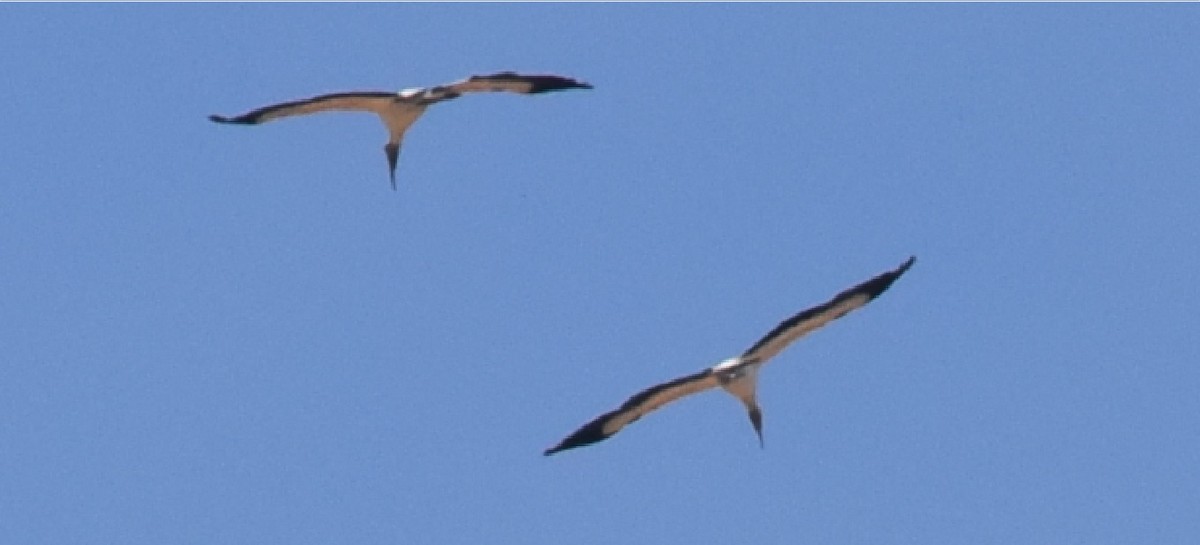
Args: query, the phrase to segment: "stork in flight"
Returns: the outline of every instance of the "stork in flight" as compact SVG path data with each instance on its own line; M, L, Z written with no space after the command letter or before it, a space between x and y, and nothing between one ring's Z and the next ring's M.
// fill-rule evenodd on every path
M752 425L762 445L762 412L756 400L757 377L761 366L797 339L852 311L865 305L889 288L915 261L915 255L891 271L886 272L838 294L826 303L803 311L783 321L740 356L728 359L700 372L653 386L634 395L617 409L599 416L544 452L546 456L565 450L588 445L607 439L643 416L675 400L719 386L742 402L746 408Z
M235 117L212 115L208 118L216 123L255 125L284 117L330 111L363 111L378 114L389 132L389 139L384 148L388 160L392 187L396 189L395 172L402 140L407 129L415 123L430 105L456 98L466 93L504 91L523 94L534 94L578 88L591 89L591 84L555 75L524 75L511 72L502 72L489 75L477 75L449 84L425 88L409 88L396 93L384 91L368 91L333 93L295 101L265 106Z

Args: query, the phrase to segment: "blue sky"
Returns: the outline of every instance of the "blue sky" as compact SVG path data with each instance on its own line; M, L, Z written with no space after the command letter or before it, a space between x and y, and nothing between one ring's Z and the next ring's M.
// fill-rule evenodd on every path
M1200 227L1200 25L1196 5L192 5L6 5L0 8L0 150L0 542L28 544L515 543L1195 543L1200 537L1200 357L1196 342ZM738 402L722 393L700 394L651 415L606 442L544 459L540 451L639 390L740 353L779 321L916 254L915 267L874 303L797 343L764 369L760 389L766 444L761 450ZM206 117L334 91L432 85L499 70L560 73L590 81L596 89L540 96L476 95L433 107L406 137L395 193L388 186L380 122L366 114L320 115L249 127L215 126Z

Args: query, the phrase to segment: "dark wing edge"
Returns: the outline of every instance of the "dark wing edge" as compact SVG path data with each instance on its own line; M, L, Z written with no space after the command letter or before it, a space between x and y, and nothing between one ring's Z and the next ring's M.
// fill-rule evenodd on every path
M907 260L895 269L881 274L839 293L826 303L803 311L783 321L742 354L743 360L759 359L762 355L757 353L770 345L783 335L811 320L818 319L831 310L840 310L841 314L825 318L830 321L866 304L883 293L903 274L915 263L915 256L910 256ZM839 309L844 303L856 298L862 298L859 305L843 309Z
M395 97L395 93L383 91L364 91L360 92L349 92L331 93L304 99L265 106L234 117L229 117L215 114L208 116L209 120L218 123L251 125L258 124L288 115L287 110L311 105L331 99L354 98L376 98Z
M634 422L647 413L663 405L700 389L682 388L687 386L698 387L696 383L712 376L711 368L700 372L679 378L650 387L632 396L617 409L601 415L581 427L556 445L544 451L543 455L548 456L564 450L585 446L605 440L619 432L625 426ZM675 395L660 399L655 397L675 389L682 389ZM611 422L627 417L628 420L611 429L606 429ZM655 400L657 404L651 403L648 407L646 404Z

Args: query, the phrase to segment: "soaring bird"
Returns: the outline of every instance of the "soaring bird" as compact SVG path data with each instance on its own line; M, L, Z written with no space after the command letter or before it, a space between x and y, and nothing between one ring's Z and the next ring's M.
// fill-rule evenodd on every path
M915 261L914 255L894 270L886 272L838 294L825 303L803 311L783 321L741 355L723 361L708 369L653 386L634 395L618 408L600 416L578 429L555 446L544 451L547 456L565 450L588 445L607 439L643 416L675 400L719 386L742 402L761 445L762 441L762 412L756 400L757 375L762 365L797 339L866 304L888 289Z
M501 72L489 75L475 75L453 83L425 88L408 88L397 93L384 91L361 91L326 94L306 99L270 105L233 117L214 115L208 116L211 121L219 123L253 125L285 117L328 111L363 111L378 114L389 132L389 139L384 148L388 161L392 187L396 188L395 173L400 147L405 133L430 105L456 98L466 93L503 91L524 94L534 94L578 88L592 89L590 84L570 78L553 75L524 75L511 72Z

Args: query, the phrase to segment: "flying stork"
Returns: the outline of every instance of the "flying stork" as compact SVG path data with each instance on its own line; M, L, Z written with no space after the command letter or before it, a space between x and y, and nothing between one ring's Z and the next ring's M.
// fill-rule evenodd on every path
M504 91L523 94L534 94L578 88L591 89L591 84L555 75L522 75L510 71L487 75L475 75L453 83L425 88L409 88L396 93L384 91L361 91L326 94L306 99L265 106L235 117L212 115L208 118L216 123L254 125L289 116L309 114L326 111L357 111L372 112L379 115L389 132L389 139L384 148L388 160L392 187L396 189L395 172L401 143L406 131L424 112L428 106L474 92L495 92Z
M825 303L803 311L783 321L740 356L725 360L708 369L653 386L634 395L618 408L600 416L578 429L555 446L544 451L546 456L565 450L588 445L607 439L643 416L675 400L719 386L742 402L746 408L751 423L762 445L762 412L756 400L756 391L758 372L762 365L797 339L858 308L862 307L888 289L915 261L914 255L894 270L886 272L838 294Z

